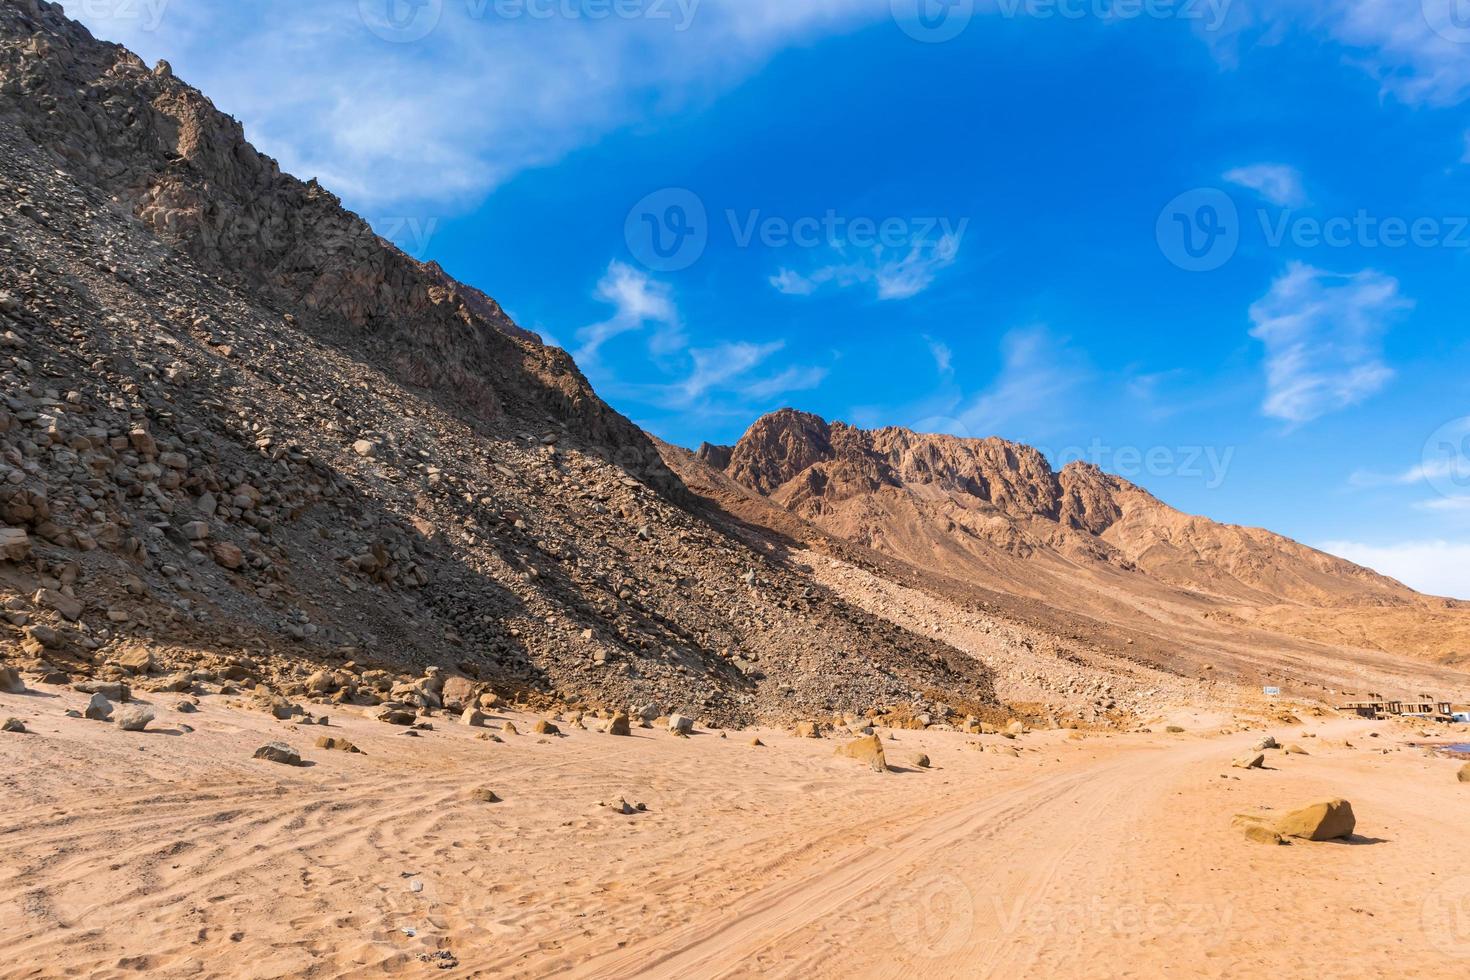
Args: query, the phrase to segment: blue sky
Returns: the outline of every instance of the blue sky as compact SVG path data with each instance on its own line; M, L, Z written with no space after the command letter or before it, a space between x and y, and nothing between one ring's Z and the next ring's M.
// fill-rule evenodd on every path
M1425 590L1470 598L1470 392L1470 14L1458 0L995 0L326 0L312 4L207 0L67 0L67 12L199 85L292 173L319 178L403 248L494 294L519 321L572 352L602 395L647 429L676 443L733 442L758 414L787 405L867 426L894 425L1035 443L1059 461L1086 457L1193 513L1273 529L1374 566Z

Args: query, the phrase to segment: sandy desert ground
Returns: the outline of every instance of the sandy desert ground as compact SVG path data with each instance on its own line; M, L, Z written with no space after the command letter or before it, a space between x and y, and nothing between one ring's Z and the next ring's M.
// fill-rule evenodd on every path
M445 718L419 737L358 716L332 715L329 727L290 725L217 696L180 715L174 695L154 695L159 718L145 734L64 715L84 702L70 690L0 696L0 715L22 719L32 733L0 735L5 806L0 815L0 976L96 976L746 976L1299 976L1384 972L1446 976L1470 968L1470 848L1464 836L1470 785L1457 782L1458 761L1429 755L1408 725L1322 717L1275 728L1245 716L1183 714L1154 722L1152 733L1080 736L1059 730L1006 739L946 732L881 732L893 772L880 774L834 755L835 739L798 739L782 732L704 732L687 739L645 728L624 739L563 724L564 737L504 734L500 743ZM1359 819L1352 843L1270 846L1246 842L1230 818L1253 807L1283 809L1333 795L1351 799ZM1271 753L1266 770L1232 770L1230 762L1267 731L1310 754ZM251 758L256 747L274 739L296 746L308 764L294 769ZM322 734L351 739L361 756L314 747ZM648 810L628 816L598 804L623 798ZM504 719L528 733L535 717L507 714ZM504 801L475 800L487 787Z

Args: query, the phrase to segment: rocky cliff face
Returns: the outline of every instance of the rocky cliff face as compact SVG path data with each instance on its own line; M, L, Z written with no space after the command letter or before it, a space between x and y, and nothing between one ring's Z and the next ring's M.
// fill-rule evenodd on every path
M495 301L386 244L324 188L292 178L252 148L237 125L161 64L150 68L125 49L97 41L53 5L27 0L0 5L0 534L0 660L33 671L158 683L149 669L184 671L182 684L266 679L275 693L323 695L309 679L329 667L335 699L369 705L389 697L394 681L433 665L493 684L503 692L621 707L648 703L723 720L860 710L994 704L985 667L851 606L700 510L644 434L599 399L570 359L509 322Z
M1076 562L1101 565L1216 598L1260 604L1279 603L1401 605L1426 601L1397 582L1266 531L1223 525L1176 511L1134 485L1085 463L1073 463L1057 473L1036 449L994 438L977 440L915 433L895 428L867 431L785 409L759 420L729 453L723 470L732 478L832 532L922 565L938 560L958 575L994 575L1015 559L1048 564L1059 571Z

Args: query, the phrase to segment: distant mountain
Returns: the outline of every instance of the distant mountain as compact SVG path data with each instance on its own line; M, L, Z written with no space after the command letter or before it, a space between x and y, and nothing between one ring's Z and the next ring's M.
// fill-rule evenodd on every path
M1227 525L1179 512L1127 481L1080 462L1056 472L1039 450L997 438L967 439L891 428L869 431L788 409L760 418L734 447L703 446L697 455L729 478L832 534L961 580L1075 609L1130 606L1141 615L1160 602L1182 603L1221 618L1248 613L1254 623L1313 637L1343 629L1376 648L1444 660L1470 653L1470 604L1426 597L1383 575L1264 530ZM1388 614L1396 611L1444 623L1444 636L1408 636Z

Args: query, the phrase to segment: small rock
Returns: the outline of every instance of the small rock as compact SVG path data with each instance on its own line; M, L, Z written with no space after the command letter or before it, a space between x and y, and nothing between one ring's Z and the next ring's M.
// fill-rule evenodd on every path
M1458 781L1462 783L1470 783L1470 763L1466 763L1458 772Z
M610 721L607 727L607 733L614 736L631 737L631 723L629 715L624 712L617 712Z
M1264 767L1265 758L1264 754L1259 752L1235 760L1232 764L1233 768L1246 769L1259 769Z
M40 589L33 598L36 604L54 610L66 619L74 622L80 619L84 610L82 602L57 590L49 589Z
M799 738L808 738L817 739L822 737L820 727L816 722L800 722L794 727L793 734Z
M534 733L540 735L560 735L561 731L556 725L544 720L538 720L533 729Z
M475 801L488 804L492 804L502 802L502 799L492 790L488 788L479 788L472 791L471 798Z
M329 736L321 736L315 743L317 747L333 751L340 751L355 754L362 754L360 750L348 740Z
M512 722L508 721L502 725L501 730L503 734L510 735L519 735L518 731L515 725Z
M465 708L460 719L463 724L470 727L483 727L487 719L485 715L477 709L473 707Z
M678 714L673 714L669 720L669 730L675 734L684 735L689 735L694 732L694 719Z
M283 765L299 766L301 762L300 754L295 749L284 743L278 742L273 742L260 747L254 754L254 758L264 760Z
M749 743L751 747L764 747L765 742L764 744L759 737L753 737Z
M915 767L925 769L931 768L931 761L927 754L920 753L912 758L912 763Z
M5 720L3 724L0 724L0 732L15 733L23 734L27 733L27 728L21 720L12 717Z

